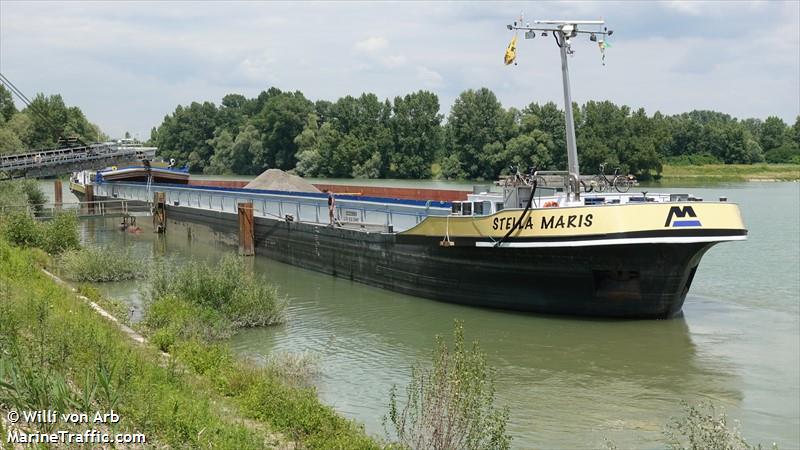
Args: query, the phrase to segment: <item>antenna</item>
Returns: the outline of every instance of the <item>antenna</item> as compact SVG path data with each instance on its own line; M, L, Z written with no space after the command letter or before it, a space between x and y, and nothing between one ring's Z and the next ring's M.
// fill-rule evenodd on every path
M563 81L568 165L568 171L570 175L570 190L578 196L580 191L580 177L575 134L570 87L567 54L572 56L575 52L572 48L572 39L581 34L588 34L591 42L597 42L598 35L603 37L599 44L602 53L605 48L605 37L613 35L613 30L608 30L603 20L536 20L533 26L516 22L512 25L507 25L508 30L524 30L526 39L532 39L536 36L536 32L541 32L541 36L545 37L551 32L555 41L560 50Z

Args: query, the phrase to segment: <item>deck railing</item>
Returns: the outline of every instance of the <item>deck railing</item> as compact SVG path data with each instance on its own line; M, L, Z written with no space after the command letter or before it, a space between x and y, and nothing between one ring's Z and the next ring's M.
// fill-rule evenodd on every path
M294 221L322 224L329 224L328 201L327 194L307 193L282 193L278 191L263 191L239 189L214 188L199 186L164 185L148 186L143 183L128 183L114 182L94 185L94 196L99 197L151 202L154 192L164 192L167 206L179 206L223 213L237 214L237 203L253 202L254 216L274 219L285 220L287 215ZM427 202L346 195L337 195L335 199L335 219L342 223L389 226L397 232L413 227L429 215L447 215L450 211L450 203L434 201Z

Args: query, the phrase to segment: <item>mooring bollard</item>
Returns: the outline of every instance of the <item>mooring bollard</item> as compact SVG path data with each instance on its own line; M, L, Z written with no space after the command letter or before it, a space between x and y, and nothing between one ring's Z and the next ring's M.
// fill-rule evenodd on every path
M238 203L239 239L239 254L243 256L254 256L254 223L253 202L247 202L245 203Z
M166 233L166 210L165 192L155 192L153 200L153 226L155 233Z
M62 206L63 200L62 182L59 178L54 181L54 201L56 210L60 210Z

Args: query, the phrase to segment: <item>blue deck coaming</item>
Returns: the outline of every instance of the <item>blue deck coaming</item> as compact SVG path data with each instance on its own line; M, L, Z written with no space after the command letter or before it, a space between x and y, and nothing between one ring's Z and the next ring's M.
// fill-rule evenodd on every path
M173 189L199 190L210 191L238 193L250 193L297 197L303 197L319 199L328 199L328 193L315 193L291 191L286 191L255 189L222 187L215 186L185 185L170 183L150 184L150 189L153 190L161 186ZM335 194L335 200L347 200L361 202L367 202L387 204L392 204L450 209L453 206L451 202L427 200L414 200L383 197L344 195ZM97 184L105 184L143 186L147 187L147 183L141 182L108 182L104 181Z
M274 217L283 220L286 214L293 215L294 220L328 225L328 194L267 190L183 185L170 183L147 184L142 182L103 182L96 186L95 197L104 197L141 201L148 201L153 192L166 192L168 205L189 207L197 211L236 212L236 203L245 201L253 202L255 217ZM337 219L346 223L348 211L357 211L357 217L352 222L370 225L392 226L394 231L403 231L411 228L429 216L443 216L450 213L450 202L408 200L376 197L367 197L347 195L336 196Z

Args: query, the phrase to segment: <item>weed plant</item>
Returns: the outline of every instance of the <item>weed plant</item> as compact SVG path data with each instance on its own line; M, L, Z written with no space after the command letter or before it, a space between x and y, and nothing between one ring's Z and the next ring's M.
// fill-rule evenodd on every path
M46 197L36 180L29 179L23 180L6 181L0 182L0 212L7 214L11 214L15 212L20 212L19 207L26 205L33 207L36 210L40 209L42 204L46 203ZM10 211L6 210L10 207L14 209Z
M144 297L147 303L144 325L154 332L153 340L165 351L178 339L214 340L230 336L238 328L271 325L283 322L285 315L286 299L280 296L275 287L262 278L249 273L240 259L233 255L229 255L213 266L197 262L190 262L176 269L164 262L152 266L144 292Z
M79 237L77 229L77 218L74 213L64 213L56 215L52 220L45 222L38 222L27 213L13 213L3 218L0 228L3 238L12 244L23 247L37 247L53 255L72 249L76 249L80 247Z
M107 247L86 247L78 249L70 249L62 253L57 259L57 264L62 274L69 280L83 282L107 282L133 279L144 275L144 266L140 259L133 259L128 251Z
M399 403L396 385L390 392L389 414L384 419L384 427L398 438L401 444L412 449L432 449L436 450L455 449L509 449L511 439L506 432L509 411L494 407L494 376L486 361L486 357L475 341L470 349L465 345L462 322L455 322L452 348L438 335L430 367L419 364L412 367L411 380L407 387L404 401Z
M294 385L305 386L309 386L314 377L320 373L320 358L318 354L307 351L301 352L276 352L272 353L268 356L265 364L268 370Z
M683 402L684 416L672 418L666 427L664 434L668 448L672 450L693 450L697 449L730 450L759 450L763 448L761 444L752 445L747 442L741 434L736 423L731 423L723 408L715 406L712 402L704 402L694 405ZM777 450L777 444L772 444L771 449Z

